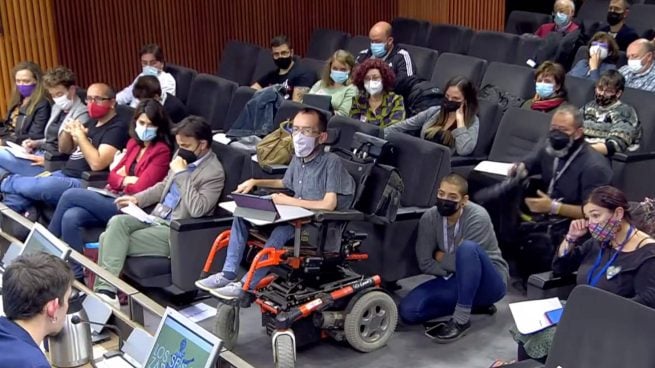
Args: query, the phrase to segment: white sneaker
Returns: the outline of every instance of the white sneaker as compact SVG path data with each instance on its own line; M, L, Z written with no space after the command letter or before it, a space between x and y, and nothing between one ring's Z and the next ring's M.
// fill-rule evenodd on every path
M215 289L210 289L210 293L215 296L222 299L229 300L235 299L242 295L243 291L243 284L240 280L236 282L232 282L223 287Z

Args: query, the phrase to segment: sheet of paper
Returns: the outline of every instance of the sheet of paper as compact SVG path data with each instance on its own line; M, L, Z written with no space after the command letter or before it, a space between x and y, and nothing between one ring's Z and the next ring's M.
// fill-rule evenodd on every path
M186 308L179 311L182 315L188 318L192 321L196 323L212 317L216 315L216 308L210 306L204 303L198 303L198 304L190 306Z
M519 332L523 334L529 334L540 331L552 325L545 313L563 307L558 297L553 298L527 301L509 304L509 307Z
M228 145L232 141L231 139L227 137L225 133L218 133L213 136L213 141L223 144Z
M107 197L114 198L118 198L118 195L105 189L92 187L87 187L87 190L89 190L97 193Z
M29 153L25 150L25 148L18 144L8 141L6 143L10 148L19 152L25 153Z
M315 214L313 212L303 208L295 206L281 205L276 205L277 210L281 218L273 222L269 222L260 220L246 218L244 219L255 225L261 226L273 223L277 223L290 221L298 219L311 217ZM226 210L232 214L236 208L236 204L233 200L229 202L224 202L219 204L220 207Z
M134 217L140 221L145 223L150 224L154 223L154 217L144 212L141 208L131 203L129 205L124 207L119 210L124 213L130 215Z
M490 161L482 161L473 169L480 172L492 173L496 175L507 176L509 171L513 165L513 163L506 163Z
M33 155L29 154L23 147L12 142L6 142L8 146L2 146L3 149L5 149L17 158L29 160L31 161L31 157L32 159Z

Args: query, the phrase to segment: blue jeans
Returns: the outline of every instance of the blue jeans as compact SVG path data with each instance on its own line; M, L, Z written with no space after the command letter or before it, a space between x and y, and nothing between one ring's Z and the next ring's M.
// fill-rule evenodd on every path
M3 202L10 208L19 213L23 213L35 202L40 201L52 206L56 206L59 199L67 189L78 188L81 186L81 180L77 178L68 177L60 171L57 171L46 177L29 177L18 175L11 175L4 180L0 185L0 189L4 195Z
M83 229L88 227L99 226L105 226L113 216L119 213L113 199L85 189L77 188L73 188L68 190L61 196L48 228L54 235L60 238L77 251L82 253L84 248ZM76 276L82 276L82 267L76 262L71 261L71 266Z
M236 273L247 244L248 237L249 223L241 217L235 217L232 224L226 259L223 268L223 272L232 272ZM294 238L295 228L290 225L277 225L273 230L263 247L268 248L273 247L279 250L289 240ZM269 267L257 270L254 274L249 287L253 290L257 284L265 277L269 270ZM245 282L246 276L241 280Z
M453 313L457 304L468 307L479 306L490 306L503 298L506 292L506 286L502 275L496 269L485 252L477 243L470 241L463 241L458 247L456 253L456 273L447 280L440 276L425 282L409 292L407 296L400 301L399 313L404 322L411 324L415 324L450 315Z
M41 166L33 166L31 160L21 159L17 158L13 155L6 149L0 149L0 170L12 174L16 174L24 176L35 176L43 172L44 168ZM37 152L36 155L42 155L44 152Z

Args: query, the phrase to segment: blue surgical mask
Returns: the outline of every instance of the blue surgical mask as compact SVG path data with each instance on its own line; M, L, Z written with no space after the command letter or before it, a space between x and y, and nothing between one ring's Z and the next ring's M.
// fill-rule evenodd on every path
M373 56L377 58L381 58L385 56L386 52L385 43L371 43L370 46L371 51Z
M547 83L537 82L535 87L536 91L537 94L542 98L547 98L551 97L554 93L554 84L550 83Z
M554 21L557 26L561 27L567 24L569 20L569 16L566 14L561 12L557 12L554 17Z
M137 124L135 128L135 132L137 136L141 141L146 142L152 141L156 136L157 134L157 127L146 127L142 125L138 124Z
M157 76L159 72L159 69L155 68L157 67L146 65L148 66L143 66L143 72L142 74L146 76Z
M345 71L331 70L330 77L335 83L341 84L345 83L348 79L349 75L349 72Z

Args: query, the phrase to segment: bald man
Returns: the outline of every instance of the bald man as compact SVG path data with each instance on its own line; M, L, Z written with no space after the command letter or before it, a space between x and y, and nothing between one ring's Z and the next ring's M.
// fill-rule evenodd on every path
M549 34L553 32L569 33L579 29L578 25L572 21L575 11L575 3L571 0L558 0L554 2L553 15L553 22L547 23L540 26L535 33L536 36L544 38Z
M655 92L655 68L653 68L655 52L655 44L646 39L641 38L635 41L630 44L627 50L628 65L623 66L619 71L625 77L626 83L625 87L645 90L651 92Z
M81 174L86 171L102 171L107 170L116 153L124 148L128 139L128 123L116 114L115 108L116 104L115 93L107 84L97 83L88 87L86 101L88 113L90 119L86 126L77 120L68 122L63 126L59 136L59 151L71 155L63 169L37 177L32 177L16 175L7 175L1 178L0 189L3 195L3 202L15 211L35 220L37 216L36 211L33 206L40 201L55 207L61 196L67 189L81 187ZM72 265L76 278L82 279L83 275L81 265Z
M370 29L369 36L371 44L369 48L361 51L358 55L356 60L357 65L370 58L375 58L384 60L394 72L396 76L396 84L400 79L415 75L415 66L408 51L395 45L392 35L392 28L390 24L386 22L378 22Z

